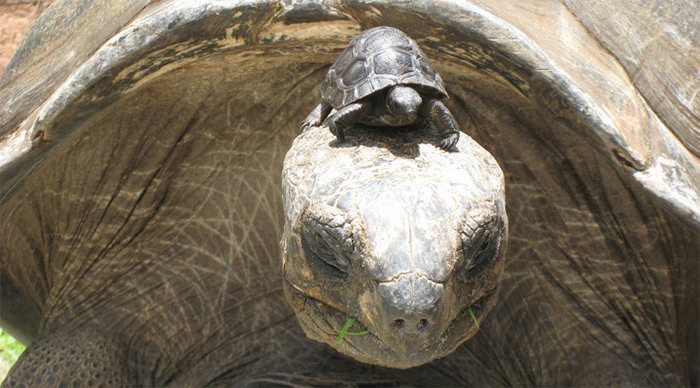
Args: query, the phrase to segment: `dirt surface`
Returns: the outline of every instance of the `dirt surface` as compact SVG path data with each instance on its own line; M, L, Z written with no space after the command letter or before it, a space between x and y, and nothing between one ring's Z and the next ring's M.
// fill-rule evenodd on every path
M50 1L10 0L0 0L0 74L4 71L16 47L33 22L50 3Z

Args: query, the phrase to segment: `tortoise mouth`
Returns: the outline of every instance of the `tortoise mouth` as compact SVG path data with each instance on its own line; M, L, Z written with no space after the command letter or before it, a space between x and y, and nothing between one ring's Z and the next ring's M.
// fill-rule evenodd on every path
M484 317L495 305L497 289L486 290L481 297L457 313L442 334L426 347L410 352L399 352L393 348L367 325L363 322L362 317L307 294L296 287L285 277L285 289L288 298L295 309L296 315L304 331L309 338L329 345L342 353L362 362L386 367L404 369L419 366L450 354L465 341L476 334ZM357 320L348 330L349 335L339 335L341 328L352 318Z

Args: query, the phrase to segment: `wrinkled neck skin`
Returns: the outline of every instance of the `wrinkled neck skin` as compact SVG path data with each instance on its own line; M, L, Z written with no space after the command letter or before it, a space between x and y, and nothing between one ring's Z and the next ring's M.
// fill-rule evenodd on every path
M286 295L308 337L327 344L360 361L385 367L406 368L418 366L449 354L478 330L478 320L483 320L496 303L497 280L502 268L507 234L503 174L494 158L468 136L461 141L456 152L447 152L435 147L440 138L428 127L393 129L387 128L353 129L344 143L338 143L326 128L311 127L294 141L285 159L282 182L285 211L285 226L282 238L283 269ZM341 328L350 317L358 320L352 331L367 331L365 335L336 339Z

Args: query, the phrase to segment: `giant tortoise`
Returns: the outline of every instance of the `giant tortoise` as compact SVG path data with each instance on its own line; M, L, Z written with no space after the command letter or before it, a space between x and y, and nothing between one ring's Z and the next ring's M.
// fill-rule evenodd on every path
M30 345L7 377L6 384L145 385L518 385L699 385L698 331L700 267L700 132L697 125L698 3L692 1L620 0L614 13L606 2L575 0L526 2L337 0L333 1L57 0L41 16L14 55L0 82L0 324ZM311 127L302 134L297 124L317 102L324 73L354 35L381 24L398 28L415 40L441 75L450 98L445 103L464 131L454 153L436 148L436 134L425 131L353 131L339 144L326 128ZM393 310L364 311L383 295L412 298L452 284L450 299L422 300L415 311L426 312L433 302L442 315L395 315ZM476 320L461 316L452 345L439 346L440 332L420 337L419 329L442 325L465 305ZM491 238L502 243L486 265L458 263ZM408 254L412 268L396 268L385 284L358 273L384 273L377 260L405 263ZM483 224L471 222L473 215L491 211L494 237L483 237ZM337 341L333 336L347 318L353 334ZM347 227L363 238L338 240ZM438 239L453 251L430 251ZM360 255L339 258L340 248ZM451 182L447 195L434 189ZM478 192L489 192L491 200L481 201ZM413 330L402 343L400 330ZM308 243L319 236L327 245Z

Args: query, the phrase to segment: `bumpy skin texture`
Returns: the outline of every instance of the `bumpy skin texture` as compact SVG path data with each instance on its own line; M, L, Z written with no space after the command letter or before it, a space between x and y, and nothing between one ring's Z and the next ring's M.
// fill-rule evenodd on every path
M85 325L75 332L55 332L45 337L37 338L35 345L29 348L22 356L25 367L15 371L3 382L3 386L11 387L30 386L54 386L67 387L96 386L100 384L113 387L133 386L136 382L134 376L130 376L129 360L119 339L114 339L106 333L96 330L89 325Z
M3 283L19 291L14 304L0 302L0 321L26 333L40 332L10 373L13 381L38 378L30 354L50 354L52 337L90 327L109 339L111 367L141 385L336 385L343 384L507 386L698 385L698 306L700 223L697 189L700 185L698 162L674 134L682 90L692 90L692 79L661 65L675 87L661 90L653 77L657 64L695 62L684 50L622 53L644 69L639 79L614 56L620 45L638 47L625 26L634 25L657 37L645 50L669 40L680 47L695 47L671 26L682 26L692 12L669 13L662 23L634 16L668 9L693 9L695 2L658 2L648 9L630 2L619 18L587 1L547 2L457 1L414 2L350 1L331 3L158 1L140 13L141 1L54 1L0 80L0 266ZM469 135L495 157L504 173L510 232L497 302L474 336L448 356L427 365L400 371L359 363L305 336L284 296L279 244L284 223L280 179L283 157L299 132L297 124L316 103L324 73L353 36L375 25L392 25L411 32L444 78L451 97L447 104L459 123L473 122ZM602 20L622 29L599 45L594 27ZM76 334L69 338L88 355L99 345ZM31 306L40 320L23 320L17 305ZM62 375L81 376L75 365L60 364ZM122 370L117 361L124 353L129 361Z
M448 153L436 147L440 134L419 129L356 130L341 144L324 128L312 127L295 140L285 159L282 182L285 211L285 226L282 238L283 268L286 294L307 336L330 345L360 361L393 368L406 368L421 365L448 354L477 332L478 326L473 320L482 321L496 303L497 281L502 269L507 234L503 174L491 155L467 136L463 136L455 152ZM336 340L338 331L350 316L358 319L353 331L369 331L365 335Z

